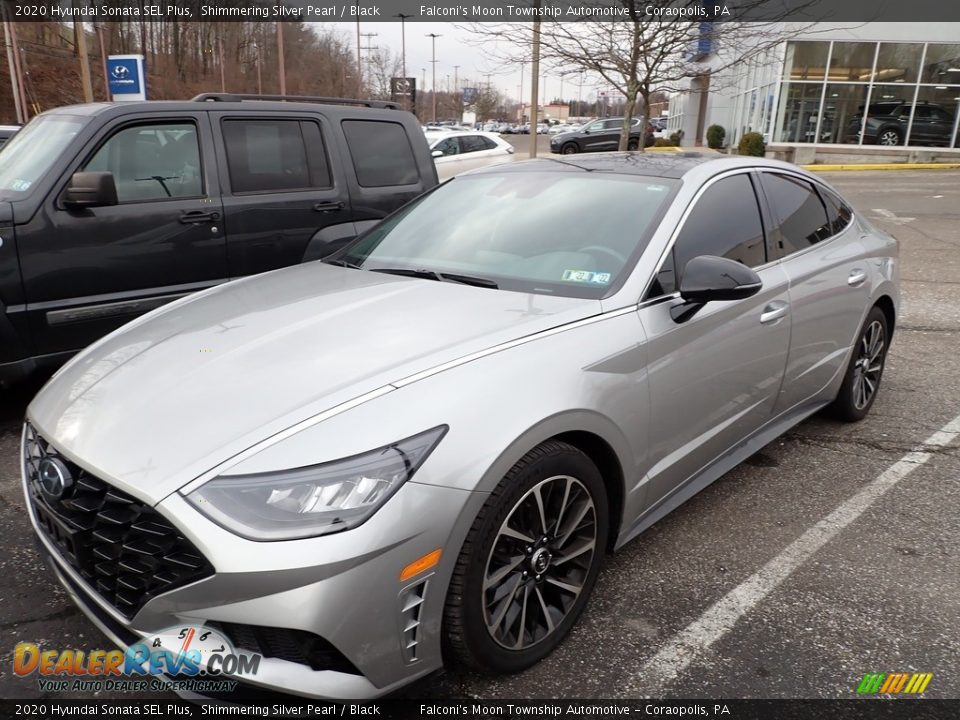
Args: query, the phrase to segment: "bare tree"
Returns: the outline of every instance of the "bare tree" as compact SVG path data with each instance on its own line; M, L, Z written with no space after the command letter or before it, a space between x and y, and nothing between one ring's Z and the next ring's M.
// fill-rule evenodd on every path
M619 143L620 151L629 148L631 120L638 109L647 114L653 93L683 89L683 81L720 71L777 45L806 29L795 23L787 23L787 9L763 10L769 0L743 0L736 5L739 16L751 11L752 22L736 22L720 18L707 22L702 14L703 0L597 0L596 8L622 7L624 18L618 20L542 21L540 35L541 61L557 70L583 71L600 78L625 98L624 122ZM516 62L530 59L532 37L529 24L500 24L475 23L466 25L475 41L494 62ZM709 66L700 62L704 54L711 54ZM789 12L798 11L795 4Z
M390 99L391 93L391 78L402 76L402 60L400 56L392 53L390 49L385 47L381 47L372 51L367 60L366 76L367 94L371 99Z

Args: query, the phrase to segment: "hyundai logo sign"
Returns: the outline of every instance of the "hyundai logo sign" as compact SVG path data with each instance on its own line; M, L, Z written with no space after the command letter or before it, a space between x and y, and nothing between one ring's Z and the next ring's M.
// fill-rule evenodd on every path
M116 101L125 100L146 100L146 87L143 59L142 55L114 55L107 58L107 72L112 99Z

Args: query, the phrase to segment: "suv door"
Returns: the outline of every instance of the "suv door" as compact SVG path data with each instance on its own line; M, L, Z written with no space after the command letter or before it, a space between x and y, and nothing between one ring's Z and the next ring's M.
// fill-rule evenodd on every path
M664 501L707 466L771 419L779 391L790 341L790 320L787 277L779 265L767 263L763 222L749 172L740 172L709 182L694 203L638 311L647 338L649 386L653 417L649 435L650 497L655 505ZM678 323L671 318L670 307L681 303L678 288L686 262L699 255L715 255L734 259L754 268L764 283L757 294L744 300L708 303L686 322Z
M151 114L148 118L121 118L106 124L81 153L32 219L17 232L30 327L37 355L80 349L137 315L189 293L224 281L227 277L224 233L216 170L212 156L209 124L204 113ZM114 176L119 204L73 211L65 207L60 199L73 171L110 171Z
M772 215L771 249L789 278L792 321L791 348L777 411L787 410L820 392L844 368L848 351L855 339L864 311L868 307L871 266L861 257L864 250L857 223L853 222L853 213L841 200L824 188L823 193L831 206L830 214L813 184L801 176L763 171L758 175Z
M610 149L613 138L613 134L611 129L613 121L606 119L601 119L591 123L585 128L581 142L584 151L601 151Z
M335 143L328 142L329 130L324 117L305 113L263 114L232 112L211 112L217 142L221 150L217 156L224 182L223 203L230 240L228 247L229 277L236 278L302 262L312 238L322 232L332 239L342 236L353 237L349 192L340 172L335 171L339 164Z

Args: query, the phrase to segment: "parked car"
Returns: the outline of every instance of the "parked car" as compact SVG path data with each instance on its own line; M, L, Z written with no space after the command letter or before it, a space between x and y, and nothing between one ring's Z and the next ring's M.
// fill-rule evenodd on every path
M514 153L514 147L495 134L477 131L452 132L430 140L430 150L436 166L439 179L444 180L471 169L512 161Z
M806 417L826 407L845 420L863 419L877 396L898 310L898 243L863 219L822 179L791 164L751 157L622 153L488 167L452 180L415 200L331 258L216 287L155 311L86 349L58 373L28 406L22 444L26 508L41 550L77 605L121 648L162 626L211 626L237 646L261 655L257 674L219 676L308 697L363 698L386 694L452 660L498 673L522 671L548 655L569 633L588 602L604 558Z
M566 154L617 150L623 125L623 118L605 118L592 121L575 130L552 136L550 140L550 152ZM642 142L645 148L654 144L653 132L650 126L644 124L641 118L633 118L628 149L637 150Z
M546 123L538 123L537 128L537 134L548 134L550 125Z
M903 145L906 141L912 103L898 100L874 102L869 105L866 122L863 122L863 105L859 109L859 113L850 118L844 140L848 143L857 143L862 128L864 143L892 146ZM943 106L919 101L914 108L913 122L909 140L911 145L950 145L953 135L955 123L954 115Z
M53 365L136 316L185 295L229 280L325 256L438 182L425 138L413 116L388 104L353 101L331 104L290 97L290 102L249 101L238 95L201 95L193 101L104 103L57 108L35 117L0 150L0 219L4 228L0 248L0 381L12 381L40 365Z
M549 131L549 135L554 135L565 132L568 132L576 129L576 126L564 123L558 123L558 124L550 126Z

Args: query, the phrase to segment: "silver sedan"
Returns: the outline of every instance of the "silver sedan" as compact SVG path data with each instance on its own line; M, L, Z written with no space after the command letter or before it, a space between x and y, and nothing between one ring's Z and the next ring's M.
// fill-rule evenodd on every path
M516 163L463 175L410 203L332 258L222 285L154 311L91 346L56 374L29 407L23 442L24 491L42 551L77 603L113 641L125 645L181 625L211 628L237 648L261 657L257 671L239 680L308 697L377 697L454 661L498 672L517 672L546 657L567 635L587 603L605 557L792 426L823 408L850 422L865 417L876 397L897 315L899 266L897 241L873 227L822 180L788 164L749 158L629 153Z

